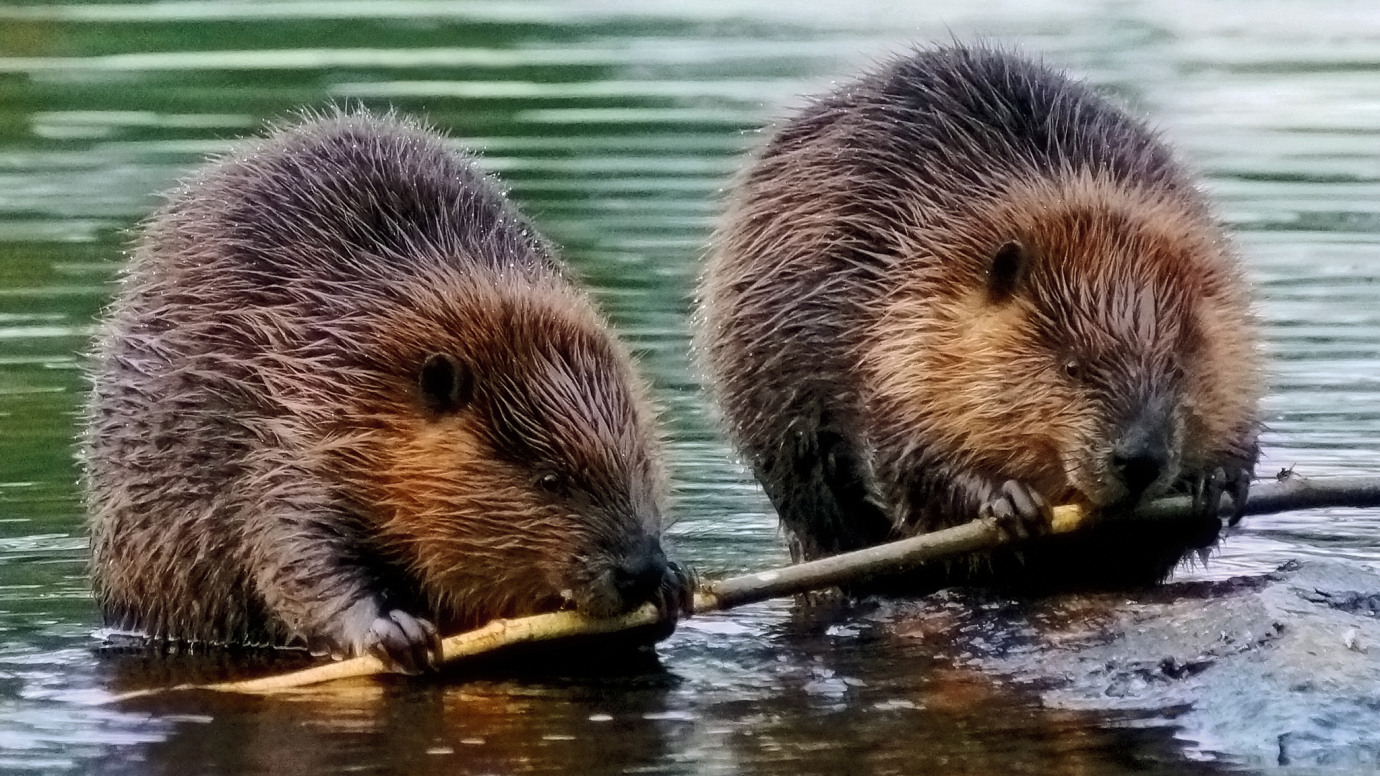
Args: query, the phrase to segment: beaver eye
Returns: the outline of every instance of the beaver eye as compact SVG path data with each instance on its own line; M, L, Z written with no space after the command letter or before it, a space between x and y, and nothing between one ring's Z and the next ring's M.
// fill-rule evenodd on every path
M553 472L546 472L537 477L535 484L538 489L549 494L555 495L559 495L564 493L566 489L566 483L565 478L558 474Z
M1083 365L1077 358L1066 358L1062 364L1062 371L1065 377L1072 381L1078 381L1082 379L1083 373Z

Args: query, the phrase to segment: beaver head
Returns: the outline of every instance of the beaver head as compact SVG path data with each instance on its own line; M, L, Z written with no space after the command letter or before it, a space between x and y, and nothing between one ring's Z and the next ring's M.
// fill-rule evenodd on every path
M357 398L340 427L368 430L344 435L333 446L359 503L378 521L381 545L389 548L446 624L474 623L491 617L520 615L572 605L594 617L612 616L652 599L664 581L668 564L660 544L665 478L651 412L626 356L586 300L562 281L516 273L491 279L449 278L440 267L423 282L411 283L399 294L407 300L361 317L368 331L354 340L372 344L360 351L351 395Z
M1194 472L1223 457L1223 447L1253 438L1254 408L1260 394L1248 305L1235 263L1215 231L1204 227L1203 215L1165 192L1084 176L1018 181L952 222L963 225L910 244L911 251L943 249L946 255L917 265L890 293L867 354L878 406L884 408L880 449L905 451L905 439L915 433L978 470L1026 482L1056 503L1079 499L1097 506L1129 505L1164 492L1186 472Z

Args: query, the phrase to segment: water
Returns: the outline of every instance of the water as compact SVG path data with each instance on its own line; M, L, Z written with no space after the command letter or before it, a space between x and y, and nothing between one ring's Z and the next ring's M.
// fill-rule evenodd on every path
M1017 44L1110 89L1150 115L1205 175L1257 281L1272 361L1263 475L1289 466L1306 475L1375 474L1380 420L1380 8L1360 0L1179 2L907 3L698 2L629 4L617 2L333 2L194 2L0 5L0 772L29 773L621 772L686 773L996 772L1213 773L1266 767L1177 738L1171 715L1068 711L1042 706L1038 687L1008 687L945 652L943 622L909 633L883 608L805 613L782 601L692 620L660 648L662 669L515 678L498 673L439 686L392 682L333 687L282 700L189 696L108 707L89 705L121 680L116 664L97 660L71 449L83 351L133 226L177 176L270 118L303 106L353 102L423 114L474 149L585 278L649 371L664 411L677 486L671 549L711 578L785 562L771 509L716 434L688 356L687 319L699 257L725 180L762 125L831 83L914 42L978 37ZM1289 558L1328 556L1377 567L1376 512L1338 510L1253 518L1200 577L1262 572Z

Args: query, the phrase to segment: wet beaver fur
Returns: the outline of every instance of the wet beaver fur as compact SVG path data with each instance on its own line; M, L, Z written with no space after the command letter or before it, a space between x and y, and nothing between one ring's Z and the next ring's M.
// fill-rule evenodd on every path
M302 644L340 654L377 653L402 670L417 670L435 659L436 633L476 626L489 619L573 606L595 617L614 615L651 600L672 610L684 582L659 545L665 477L654 418L629 357L553 253L473 162L412 120L337 111L283 127L199 173L147 222L99 338L83 453L97 597L107 625L166 641L238 645Z
M797 560L821 557L992 515L1017 534L1042 531L1052 503L1077 502L1112 511L1173 490L1197 496L1197 517L1170 525L1107 525L915 575L915 583L993 582L1017 587L1134 585L1162 580L1189 550L1210 547L1220 534L1216 506L1225 488L1242 505L1257 456L1258 403L1262 390L1256 328L1241 267L1194 181L1150 130L1091 89L1039 64L989 48L953 46L908 55L817 99L779 127L737 182L713 245L701 291L699 349L726 424L782 518Z

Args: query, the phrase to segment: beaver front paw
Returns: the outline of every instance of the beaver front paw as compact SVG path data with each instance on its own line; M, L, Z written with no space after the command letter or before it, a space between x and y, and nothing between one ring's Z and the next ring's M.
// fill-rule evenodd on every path
M1019 481L1007 480L1001 484L999 491L988 498L979 508L979 518L993 518L998 529L1008 541L1021 540L1048 533L1054 516L1052 508L1042 495Z
M655 606L661 618L652 630L651 641L662 641L674 632L680 618L694 614L694 595L698 580L693 571L682 567L678 564L668 561L660 586L650 600Z
M1235 525L1243 516L1249 492L1251 477L1250 470L1237 466L1221 467L1199 473L1190 481L1190 490L1192 497L1192 515L1204 522L1217 522L1221 516L1221 500L1224 493L1230 494L1232 499L1232 509L1228 519L1228 525Z
M1210 520L1215 522L1219 516L1221 498L1228 479L1223 468L1218 468L1204 471L1194 475L1190 483L1192 500L1190 513L1197 520L1205 522Z
M654 600L658 610L666 619L673 623L681 616L689 616L694 614L694 595L699 580L693 569L685 568L674 562L669 562L661 585Z
M1253 473L1250 469L1239 467L1234 467L1228 470L1226 478L1228 492L1232 494L1233 504L1232 514L1229 519L1229 525L1235 526L1244 516L1249 494L1250 485Z
M441 641L436 627L430 622L398 609L385 612L377 600L366 598L355 603L339 618L334 637L330 638L333 656L353 656L371 654L381 660L390 671L407 674L418 674L437 667L441 653Z

